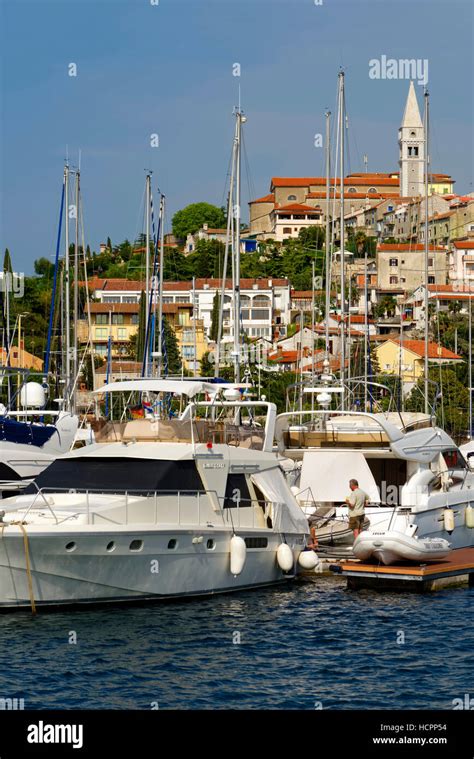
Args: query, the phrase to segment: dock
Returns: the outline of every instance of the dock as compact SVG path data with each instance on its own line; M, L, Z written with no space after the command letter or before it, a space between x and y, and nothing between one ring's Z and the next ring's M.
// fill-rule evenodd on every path
M353 589L369 588L379 590L406 590L414 592L427 592L453 586L474 584L474 548L455 549L447 558L436 562L416 565L405 563L387 566L374 563L365 563L355 559L344 560L330 566L333 572L347 577L348 588Z

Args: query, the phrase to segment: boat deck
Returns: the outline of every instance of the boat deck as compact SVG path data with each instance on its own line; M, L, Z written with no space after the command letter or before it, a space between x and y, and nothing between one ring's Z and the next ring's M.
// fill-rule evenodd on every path
M356 559L349 559L331 567L333 571L348 578L348 587L352 589L369 588L380 590L408 590L418 592L431 591L450 586L469 584L474 584L474 548L455 549L447 558L436 562L425 564L401 564L387 566L379 564L362 562Z

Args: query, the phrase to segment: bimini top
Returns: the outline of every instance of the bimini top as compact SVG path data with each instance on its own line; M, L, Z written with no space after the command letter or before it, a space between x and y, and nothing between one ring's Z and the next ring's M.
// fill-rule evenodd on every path
M173 380L153 378L140 378L140 379L120 381L107 384L93 392L97 394L113 392L136 392L172 393L178 395L185 395L190 398L202 393L206 393L214 396L217 392L231 388L240 389L244 389L251 386L245 383L238 384L230 383L213 383L200 380Z

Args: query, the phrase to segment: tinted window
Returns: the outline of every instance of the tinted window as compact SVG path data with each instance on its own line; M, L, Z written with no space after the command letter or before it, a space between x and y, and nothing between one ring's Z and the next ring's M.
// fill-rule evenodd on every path
M228 474L224 504L224 508L235 508L239 505L242 507L246 507L250 506L251 498L246 479L244 474Z
M190 460L171 461L163 460L124 458L105 458L83 457L71 459L58 459L39 475L35 482L38 487L51 489L100 490L116 492L137 492L161 490L174 491L205 491L194 461ZM25 492L36 492L35 484L28 486Z

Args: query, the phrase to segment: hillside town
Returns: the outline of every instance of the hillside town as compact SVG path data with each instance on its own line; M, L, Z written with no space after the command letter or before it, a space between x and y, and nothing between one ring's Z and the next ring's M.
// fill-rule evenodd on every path
M398 171L349 173L344 177L342 210L340 177L270 177L267 194L249 201L249 222L240 230L240 323L237 330L247 349L243 362L248 369L274 375L319 378L324 372L339 373L343 363L350 375L398 377L400 397L407 399L424 374L427 350L430 370L467 365L466 325L474 284L474 192L463 196L455 192L455 179L445 173L432 173L425 184L425 134L414 85L410 83L398 134L399 162ZM173 232L163 235L164 267L160 301L168 341L172 338L174 357L167 371L177 376L214 376L219 316L221 310L220 367L231 366L235 316L233 306L234 283L229 271L223 282L223 263L228 237L225 210L199 202L173 215ZM130 379L142 376L143 317L147 283L144 273L145 240L142 234L137 242L113 246L109 237L97 254L85 250L87 281L80 281L82 297L77 323L77 346L84 356L89 345L94 356L94 372L80 384L81 407L88 408L91 391L114 379ZM9 364L42 372L42 341L34 335L39 308L32 307L32 319L19 317ZM29 282L39 303L38 286L51 287L52 267L44 258L34 264L42 277ZM342 212L346 289L345 311L342 317L340 281ZM324 258L325 237L329 228L333 247L328 289ZM424 340L426 301L428 306L429 341ZM12 265L4 266L4 279ZM330 296L329 314L325 297Z

